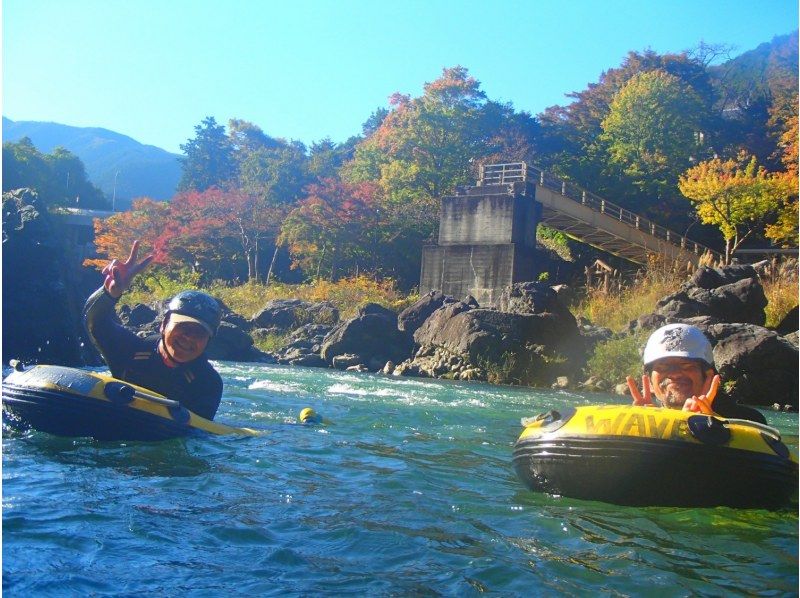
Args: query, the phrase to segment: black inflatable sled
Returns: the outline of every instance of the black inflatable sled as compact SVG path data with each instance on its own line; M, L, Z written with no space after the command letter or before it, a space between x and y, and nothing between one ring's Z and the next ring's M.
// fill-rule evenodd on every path
M115 379L107 375L59 366L39 365L23 371L13 371L2 382L2 400L7 422L14 427L30 428L60 436L81 437L92 437L99 440L161 440L195 433L257 435L261 432L248 428L237 428L207 420L188 410L175 401L141 387Z
M798 484L798 460L783 442L777 430L763 424L654 407L620 406L586 406L551 412L523 421L524 429L514 447L513 462L517 475L532 490L574 498L595 500L624 505L717 506L778 508L796 500Z

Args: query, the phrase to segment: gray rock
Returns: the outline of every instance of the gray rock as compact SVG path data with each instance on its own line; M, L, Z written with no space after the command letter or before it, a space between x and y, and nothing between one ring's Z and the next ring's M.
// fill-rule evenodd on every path
M120 309L120 318L124 324L131 327L138 328L154 322L159 315L158 311L147 305L141 304L137 304L128 310Z
M646 314L630 322L628 326L628 332L633 333L651 331L655 330L666 324L666 318L662 315L654 313L652 314Z
M331 303L311 303L294 299L271 300L252 320L253 326L259 328L277 328L283 330L290 330L311 323L332 325L338 322L339 312Z
M776 401L796 407L798 402L798 348L775 332L754 324L717 324L710 327L708 332L714 343L714 360L731 397L742 403L760 405L769 405Z
M230 311L226 311L222 317L222 321L227 322L236 326L243 330L247 331L251 331L253 326L252 322L244 317L240 315Z
M785 335L782 337L785 339L796 347L800 346L800 332L796 331Z
M294 340L307 340L320 343L333 327L327 325L315 324L306 324L290 332L290 338Z
M530 314L555 313L575 321L572 315L558 297L557 293L549 285L539 282L525 282L523 283L516 283L507 287L502 291L498 303L498 310L502 312L520 314Z
M599 377L595 376L592 376L577 386L581 389L586 390L593 392L604 392L609 390L609 385L606 381Z
M412 354L412 341L408 334L397 329L397 316L391 311L373 304L359 311L359 315L338 325L326 336L321 348L321 356L331 365L335 356L345 354L353 354L359 357L358 362L368 364L371 360L379 363L377 370L387 361L401 362Z
M729 265L719 268L700 267L696 270L691 279L691 284L702 289L710 290L747 279L754 281L758 281L758 276L756 270L750 265Z
M569 377L565 376L558 376L555 381L551 386L551 388L556 389L568 389L570 386L570 381Z
M476 298L471 295L466 295L462 300L462 302L471 307L475 308L480 307L478 302L477 302Z
M508 313L487 309L473 309L459 302L444 306L433 313L414 334L414 341L422 347L415 359L419 360L423 351L429 352L431 347L443 350L449 355L458 356L466 362L465 368L478 367L489 370L490 380L501 382L518 382L526 384L549 384L557 377L575 369L577 363L582 363L583 345L574 317L551 313Z
M569 303L574 297L574 293L573 289L569 286L565 284L559 284L551 287L556 294L558 300L565 304L569 304Z
M398 316L398 329L413 334L426 319L437 309L447 303L451 303L455 301L452 297L446 296L437 291L431 291L423 296L415 303L402 311Z
M362 359L359 355L348 353L333 356L330 361L332 366L337 369L346 369L350 367L361 363Z
M311 353L313 354L304 354L288 362L290 365L308 367L328 367L327 363L320 355Z
M790 310L777 326L774 330L780 335L786 335L793 332L797 332L800 327L800 321L798 313L798 307L797 305Z
M254 356L253 341L249 334L234 325L227 322L222 322L216 334L209 343L206 353L210 359L239 361L252 361Z
M742 322L763 325L766 317L764 310L767 304L763 288L756 278L745 278L719 287L708 289L693 285L692 282L685 283L680 290L659 300L653 313L663 316L670 321L683 321L689 318L701 316L710 316L724 322Z

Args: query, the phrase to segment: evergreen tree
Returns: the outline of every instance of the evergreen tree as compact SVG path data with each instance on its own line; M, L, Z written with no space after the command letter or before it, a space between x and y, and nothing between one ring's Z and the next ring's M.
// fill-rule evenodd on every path
M180 146L186 156L181 158L182 168L182 175L178 188L182 191L194 190L203 191L212 187L222 188L226 186L235 178L237 171L230 138L226 135L224 126L218 125L213 117L206 117L195 129L196 136Z

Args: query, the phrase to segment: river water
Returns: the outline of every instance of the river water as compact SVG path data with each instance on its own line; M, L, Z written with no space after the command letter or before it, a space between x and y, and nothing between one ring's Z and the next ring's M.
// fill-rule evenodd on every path
M647 596L797 595L798 583L798 511L622 507L531 493L516 478L511 465L512 446L521 429L519 419L561 406L622 401L619 397L345 373L339 371L222 362L217 364L227 385L217 421L266 429L270 432L260 437L196 437L156 443L101 442L3 430L3 591L6 596L157 595L419 595L476 596L485 592L506 596ZM765 413L797 451L797 414ZM332 422L324 426L295 425L299 411L309 405Z

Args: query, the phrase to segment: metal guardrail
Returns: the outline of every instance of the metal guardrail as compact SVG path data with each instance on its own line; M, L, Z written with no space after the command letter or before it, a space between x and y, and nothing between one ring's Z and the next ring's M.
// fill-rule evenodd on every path
M581 188L576 185L538 168L522 163L480 165L480 185L499 185L530 180L594 210L611 217L658 238L698 255L709 252L714 256L718 253L709 248L666 228Z

